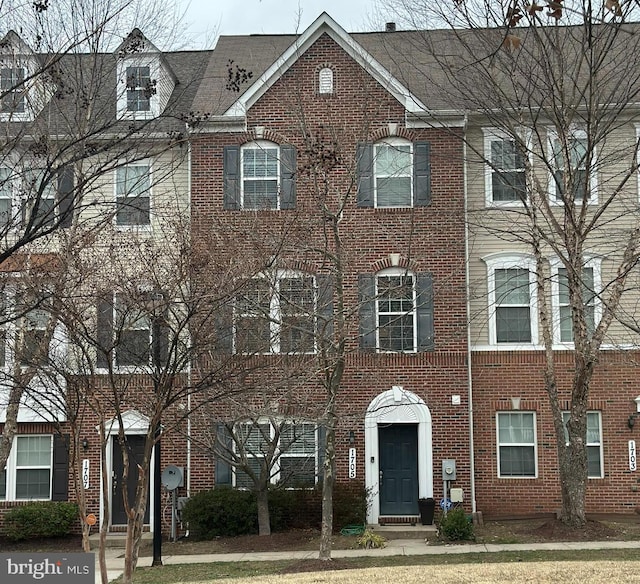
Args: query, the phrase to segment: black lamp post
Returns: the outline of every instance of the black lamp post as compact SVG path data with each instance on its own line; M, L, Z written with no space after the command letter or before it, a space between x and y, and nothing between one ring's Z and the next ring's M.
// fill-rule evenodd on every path
M162 506L161 502L162 490L161 447L161 435L162 429L161 420L159 420L154 430L154 439L153 492L154 496L153 513L154 526L153 531L153 553L152 566L162 566ZM150 304L152 308L151 314L152 340L152 355L153 367L155 372L154 381L156 397L158 397L158 370L161 366L162 354L162 345L161 338L163 326L163 316L155 310L161 305L164 298L162 292L154 292Z

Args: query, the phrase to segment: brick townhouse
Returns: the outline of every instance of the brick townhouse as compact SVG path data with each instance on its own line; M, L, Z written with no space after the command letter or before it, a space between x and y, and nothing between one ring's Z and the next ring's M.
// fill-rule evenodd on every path
M184 467L183 496L218 485L249 486L246 474L214 451L223 424L252 425L275 436L274 421L287 422L287 432L306 434L299 447L283 452L271 471L273 483L287 477L307 487L317 483L322 468L326 391L321 379L324 350L343 344L344 371L337 397L337 481L365 485L371 496L368 521L414 521L420 498L460 497L466 509L495 517L555 513L560 503L554 432L543 384L544 353L538 333L534 279L529 252L515 236L498 235L493 220L520 196L501 183L495 171L521 173L514 157L491 161L493 142L508 150L512 141L481 118L453 105L433 81L433 70L422 72L405 58L422 32L348 33L325 13L300 35L221 36L212 52L163 54L152 46L128 58L139 75L161 67L172 90L162 106L159 93L140 106L153 118L173 103L180 130L190 129L188 154L168 177L180 203L171 211L189 222L195 287L227 292L215 325L216 349L189 369L189 382L194 387L207 376L207 363L224 364L218 379L223 390L209 403L198 392L166 414L170 420L188 410L188 422L167 425L161 464ZM637 479L628 457L638 393L635 336L615 325L591 385L587 434L589 457L587 512L633 513L637 507ZM65 465L56 453L53 427L37 417L20 420L20 437L46 437L42 457L47 488L25 497L16 489L20 472L27 478L16 444L5 474L4 507L29 499L74 499L68 488L58 491L53 476L64 476ZM556 359L562 403L567 403L572 372L572 340L567 331L562 269L549 253ZM94 444L95 422L87 422L90 510L100 513L99 454ZM143 400L132 398L123 420L130 435L142 435L150 429ZM596 288L614 268L604 250L591 248L586 273ZM127 216L153 223L162 187L154 181L146 206ZM129 83L119 101L113 92L113 110L140 107ZM110 306L93 312L99 329L117 315L117 293ZM618 141L635 142L633 116L617 132ZM106 203L118 205L113 188L118 176L108 175ZM505 316L516 298L517 318L505 329ZM107 461L112 472L118 446L112 437ZM155 342L151 323L142 329L147 348ZM140 374L134 378L142 396L149 380ZM526 294L504 294L514 280ZM636 184L630 181L627 196L637 199ZM625 298L625 311L634 314L633 298ZM149 236L160 236L164 226L159 222ZM627 224L633 218L617 211L616 217ZM123 521L112 515L110 523L115 527ZM108 354L117 361L117 344ZM593 300L594 320L600 310Z

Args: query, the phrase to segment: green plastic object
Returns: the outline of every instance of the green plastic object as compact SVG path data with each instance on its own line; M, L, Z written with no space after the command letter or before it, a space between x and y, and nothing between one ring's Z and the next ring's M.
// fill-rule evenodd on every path
M348 525L340 530L341 535L348 536L358 536L363 534L365 530L366 526L364 525Z

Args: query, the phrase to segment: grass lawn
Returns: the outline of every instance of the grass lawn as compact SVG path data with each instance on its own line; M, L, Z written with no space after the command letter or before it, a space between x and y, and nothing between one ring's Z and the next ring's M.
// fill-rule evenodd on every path
M426 556L397 556L373 558L341 558L333 560L325 565L313 560L299 560L171 565L153 568L137 568L133 580L135 584L167 584L197 582L211 582L227 579L235 579L239 582L301 582L308 579L304 573L314 569L316 578L308 582L333 581L324 577L317 579L319 570L364 570L374 568L421 566L434 568L439 575L448 567L456 567L472 564L479 566L497 565L492 571L500 572L502 576L483 575L476 581L471 576L477 571L469 565L463 572L468 574L470 579L462 578L457 568L451 582L525 581L515 575L516 571L527 577L527 581L544 582L575 582L581 584L606 581L611 582L640 581L640 564L637 550L536 551L430 555ZM359 580L356 573L345 573L336 581L355 582ZM390 576L390 581L407 583L413 581ZM422 583L426 575L425 569L413 571L420 575ZM372 579L369 574L367 582L381 582L387 579ZM532 563L523 569L513 564ZM560 571L563 562L569 562L568 567ZM514 576L504 581L505 573ZM544 573L537 574L536 570L541 570L544 564ZM434 572L429 570L430 577L434 577ZM511 573L509 564L514 565ZM286 574L291 575L293 579L289 579Z

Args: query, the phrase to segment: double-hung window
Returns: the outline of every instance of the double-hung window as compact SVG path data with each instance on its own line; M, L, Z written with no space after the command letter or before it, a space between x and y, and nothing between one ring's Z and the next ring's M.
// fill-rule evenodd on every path
M587 429L586 440L587 452L588 478L603 478L603 455L602 442L601 413L598 411L589 411L587 414ZM568 445L568 435L566 425L570 416L569 412L563 412L563 422L565 426L565 440Z
M534 263L532 259L525 256L505 256L500 254L484 258L487 265L488 273L489 330L490 344L537 344L537 325Z
M26 101L24 84L25 70L21 67L0 67L0 109L2 113L11 114L23 114L26 109Z
M237 464L235 470L235 486L239 488L253 489L255 483L248 471L258 479L263 471L273 473L272 469L265 467L265 458L268 454L273 438L271 425L267 423L243 423L236 427L235 432L238 442L234 443L237 459L242 460L242 464ZM272 482L270 476L268 482Z
M254 483L246 468L258 479L264 471L269 473L268 482L280 484L291 487L312 487L316 481L318 466L318 430L315 424L288 420L273 425L267 422L239 424L235 429L236 441L234 446L236 463L234 475L236 488L254 489Z
M565 188L569 188L575 203L581 204L586 197L591 204L597 202L596 157L595 149L592 145L590 152L588 139L586 131L576 129L564 136L560 136L553 130L549 130L548 134L552 173L549 190L552 202L563 204L566 200Z
M25 293L18 295L17 313L22 316L20 320L22 331L22 343L19 350L20 363L24 366L41 366L47 364L49 357L49 342L51 313L51 296L44 290L37 294Z
M409 273L400 274L378 275L376 279L377 292L376 294L378 345L380 351L411 352L416 351L416 302L415 279L413 275Z
M151 174L150 165L146 162L142 161L123 166L116 169L116 226L148 226L150 222Z
M497 421L498 465L498 476L512 478L528 478L537 476L537 464L535 414L531 412L521 412L497 412Z
M519 144L514 138L495 131L486 130L484 139L485 143L485 158L487 162L485 179L486 185L486 206L517 204L525 200L526 196L526 184L525 153L523 153Z
M7 167L0 167L0 233L4 233L14 227L15 216L13 207L14 203L14 191L16 184L16 178L11 168Z
M301 423L287 422L280 427L279 459L279 482L287 485L301 487L312 487L315 483L317 472L317 427L311 423Z
M358 144L356 154L356 170L358 186L357 203L359 207L394 208L406 208L428 206L431 201L431 185L430 144L426 142L410 142L404 139L393 137L374 143L366 143Z
M128 66L126 69L126 81L127 91L126 95L127 101L127 111L132 112L147 112L151 110L151 98L155 93L155 88L151 81L150 66Z
M116 324L115 332L117 339L115 350L115 363L116 367L139 366L146 366L150 365L151 349L151 325L149 317L141 308L131 303L127 303L126 298L120 294L116 294L115 310Z
M0 474L0 500L46 500L51 499L53 454L53 437L49 435L24 435L15 437L13 446L6 467Z
M553 279L552 286L554 305L554 340L558 343L574 343L574 337L572 313L569 294L568 275L567 269L559 266L557 262L552 262L552 272L557 276ZM583 268L581 278L582 297L584 309L584 316L588 336L593 333L599 319L600 305L597 299L597 292L600 286L600 263L595 260L589 260Z
M245 146L241 149L242 157L242 208L251 210L272 209L279 209L279 182L280 174L279 149L276 144L262 141L258 141Z
M315 349L317 290L315 277L304 275L282 272L273 277L266 276L250 279L236 296L234 325L235 329L235 351L241 353L312 353Z
M39 170L28 169L23 172L21 185L22 189L21 197L22 201L22 221L25 226L28 222L32 222L35 228L50 227L55 223L56 217L56 190L57 182L56 178L52 175L48 178L45 170Z
M374 144L375 207L411 207L413 202L412 191L413 157L412 144L405 141L389 140Z
M296 173L297 157L296 148L289 144L278 144L264 140L256 140L243 145L227 146L223 147L223 207L229 210L250 210L254 211L294 209L296 205Z

